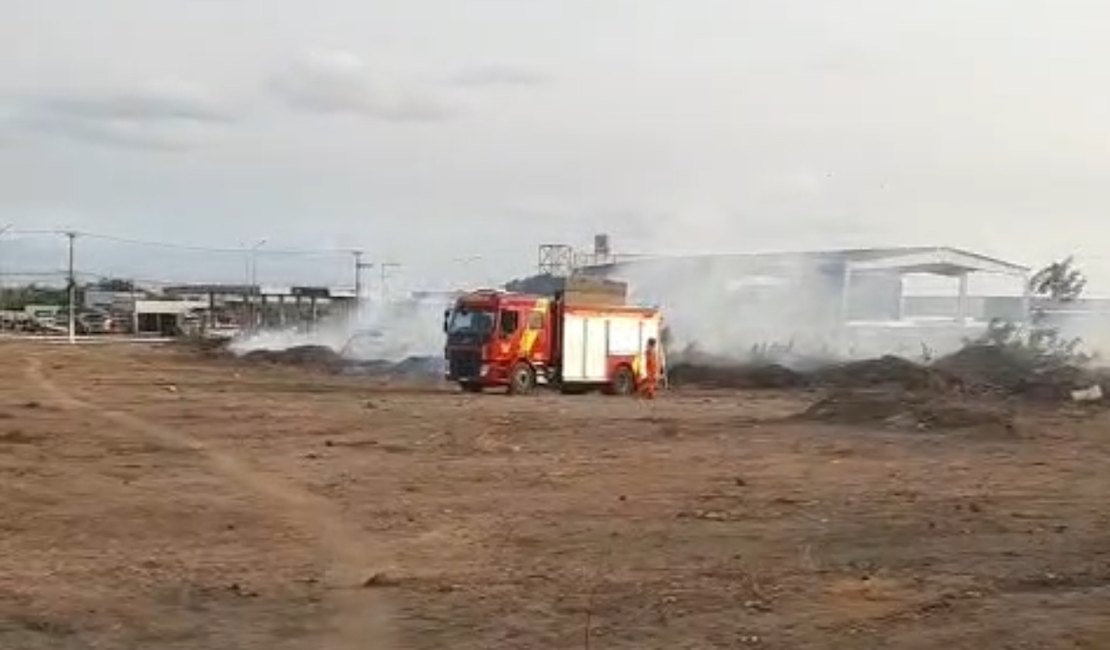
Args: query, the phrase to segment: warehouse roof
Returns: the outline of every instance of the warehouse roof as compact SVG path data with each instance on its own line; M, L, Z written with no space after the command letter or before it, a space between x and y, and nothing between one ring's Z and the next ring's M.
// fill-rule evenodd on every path
M333 288L318 286L264 286L244 284L221 284L199 283L166 286L161 290L164 294L172 296L208 294L225 295L245 295L243 294L274 296L296 296L326 298L354 298L354 291L348 288Z
M765 269L802 264L814 264L832 270L848 268L853 271L887 271L899 273L926 273L942 275L955 275L978 272L1012 275L1024 275L1030 271L1028 267L977 253L949 247L891 247L885 248L847 249L826 251L690 255L682 256L630 256L615 262L585 267L584 272L601 272L634 266L672 262L694 263L699 262L736 263L755 269Z

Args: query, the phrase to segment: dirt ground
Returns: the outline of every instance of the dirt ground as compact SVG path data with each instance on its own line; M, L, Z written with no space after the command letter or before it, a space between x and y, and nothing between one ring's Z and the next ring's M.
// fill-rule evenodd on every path
M2 343L6 374L0 397L0 649L27 650L101 648L186 649L847 648L1107 648L1110 640L1110 412L1018 406L1010 430L867 427L793 419L820 396L807 392L674 392L652 403L599 396L467 396L432 387L391 385L291 368L250 366L163 347Z

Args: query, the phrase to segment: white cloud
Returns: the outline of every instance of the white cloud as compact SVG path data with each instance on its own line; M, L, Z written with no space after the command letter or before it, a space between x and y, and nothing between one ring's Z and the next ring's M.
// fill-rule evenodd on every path
M159 150L173 150L187 148L188 144L186 140L163 129L153 128L141 121L121 119L89 119L48 112L39 114L27 114L18 119L17 125L33 132L96 144L125 148Z
M451 79L451 83L459 86L468 87L516 86L533 86L546 84L551 81L550 76L540 71L526 68L503 65L485 65L466 68L460 71Z
M343 113L361 115L389 121L437 121L451 118L457 114L457 108L437 93L375 73L355 55L340 51L312 52L301 58L270 80L269 89L289 106L302 111L321 113Z
M98 221L89 229L223 244L261 231L296 242L327 237L386 248L415 275L420 267L457 271L444 259L492 249L512 250L521 265L529 264L536 241L585 241L595 229L610 231L620 250L765 250L888 244L956 244L1035 264L1073 252L1097 254L1110 231L1103 214L1105 177L1110 168L1110 131L1102 127L1110 93L1095 62L1110 56L1110 42L1100 31L1110 18L1110 4L1083 1L1046 13L1043 0L1013 0L1000 21L995 0L940 0L924 3L696 0L509 2L501 0L400 2L254 0L154 3L143 0L8 2L0 26L0 93L14 88L20 95L0 98L0 134L7 104L20 112L0 150L0 218L22 219L29 206L71 206ZM126 85L170 72L255 103L250 120L193 90ZM413 226L448 233L442 256L426 255L427 239L413 236ZM1110 258L1089 262L1100 283L1091 290L1110 292ZM304 43L347 49L290 61ZM133 155L134 148L191 147L189 155ZM397 119L445 119L458 101L466 120L398 124ZM625 213L644 215L644 228L630 228ZM514 208L538 203L542 219ZM66 89L123 89L118 92L52 92ZM239 116L232 127L213 117ZM220 147L198 147L218 135ZM153 254L150 274L162 267Z
M14 125L11 118L0 113L0 148L4 148L12 144L15 140Z
M187 148L204 126L234 121L234 115L204 88L180 79L165 78L138 88L118 91L88 90L49 93L17 102L7 120L9 130L50 135L90 143L127 148L166 150Z
M224 107L204 88L178 78L167 78L153 82L139 89L112 93L76 93L57 95L43 99L41 103L42 107L54 113L89 120L124 120L138 122L166 121L227 122L234 119L229 110Z

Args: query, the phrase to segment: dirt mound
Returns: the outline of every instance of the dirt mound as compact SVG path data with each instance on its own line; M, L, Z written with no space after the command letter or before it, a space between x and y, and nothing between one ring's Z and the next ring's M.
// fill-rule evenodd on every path
M1059 366L1042 369L1020 382L1014 392L1030 399L1044 401L1065 401L1070 400L1073 391L1084 389L1100 383L1099 378L1088 370L1072 366Z
M394 365L392 370L395 376L415 379L419 378L442 379L446 371L446 361L441 357L413 356L404 359Z
M344 374L387 379L418 380L442 379L445 371L445 362L441 357L427 356L411 356L396 362L382 359L362 360L348 359L327 346L315 345L303 345L280 350L254 350L242 355L242 359L248 362L287 365L327 370Z
M943 372L894 356L824 366L809 372L800 372L779 364L695 363L679 363L670 370L669 376L676 385L688 384L721 388L793 388L814 385L833 388L865 388L885 386L914 390L927 390L946 391L956 382Z
M817 402L799 416L803 419L842 424L879 425L892 428L922 431L973 428L984 428L1009 432L1014 430L1014 416L1003 406L979 400L969 400L923 393L896 392L880 390L855 390L835 393Z
M761 388L792 388L803 387L808 384L808 377L779 364L753 365L734 364L730 365L706 365L691 363L679 363L669 370L668 375L669 380L676 385L693 385L711 388L729 388L738 389Z
M192 337L184 337L176 340L171 344L179 349L196 354L204 358L213 359L223 358L233 356L233 354L228 346L228 339L203 337L196 336Z
M442 380L446 370L446 362L442 357L424 356L410 356L398 362L393 362L384 360L350 361L346 362L343 368L344 374L390 379L413 380Z
M1001 392L1040 400L1057 401L1070 399L1071 392L1105 382L1105 378L1093 371L1019 346L999 345L971 345L938 360L932 366L938 370L956 378L973 392Z
M969 345L950 355L940 358L932 366L959 377L970 386L989 387L1013 391L1019 389L1029 376L1037 371L1039 365L1035 356L1009 347L993 345Z
M880 388L940 395L965 394L990 395L1011 395L1037 401L1058 402L1071 400L1073 392L1099 385L1105 394L1110 394L1110 372L1100 372L1018 346L988 345L970 345L929 365L922 365L897 356L886 356L825 366L809 372L800 372L779 364L741 364L708 357L702 362L683 360L672 367L668 374L673 384L736 389L819 387L834 390L869 389Z
M912 390L931 390L942 392L953 387L955 383L951 377L936 369L920 365L900 357L887 355L880 358L855 361L823 368L813 372L813 381L820 385L841 388L867 388L883 386L892 386Z
M242 357L245 361L254 362L339 369L343 364L343 360L341 356L329 347L317 345L305 345L292 347L282 350L255 350L247 353Z

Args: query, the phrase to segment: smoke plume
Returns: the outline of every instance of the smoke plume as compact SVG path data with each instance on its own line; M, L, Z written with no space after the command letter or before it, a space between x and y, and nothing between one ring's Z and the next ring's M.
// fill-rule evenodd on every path
M316 329L309 331L298 331L294 329L267 329L232 342L231 349L237 354L244 354L256 350L283 350L298 346L319 345L330 348L348 359L362 361L375 360L400 361L410 357L438 356L442 354L443 344L442 322L443 312L448 305L445 299L430 298L370 302L355 317L336 320L320 324Z

